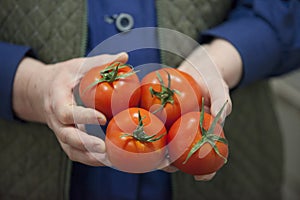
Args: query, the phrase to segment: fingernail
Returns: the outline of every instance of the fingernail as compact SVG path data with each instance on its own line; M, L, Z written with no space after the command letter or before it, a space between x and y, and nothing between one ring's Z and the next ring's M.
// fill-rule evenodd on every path
M121 56L127 56L128 55L127 52L121 52L116 55L118 56L120 57Z
M215 176L216 172L213 172L215 173L204 175L198 175L194 176L194 179L198 181L209 181Z
M196 176L193 178L197 181L207 181L211 180L206 177L201 177L203 176L198 177L200 176Z
M122 52L117 54L117 58L120 58L118 59L123 58L128 58L128 54L126 52Z
M105 146L103 144L99 143L95 144L93 147L93 151L99 153L104 153L105 151Z
M100 125L105 125L107 121L106 122L106 118L104 118L101 116L102 117L97 117L98 121Z
M177 172L178 170L176 167L172 166L168 166L164 169L168 172L171 173Z

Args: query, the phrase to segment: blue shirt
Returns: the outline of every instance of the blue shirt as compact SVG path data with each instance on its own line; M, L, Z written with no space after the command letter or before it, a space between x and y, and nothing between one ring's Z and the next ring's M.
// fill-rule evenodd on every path
M200 35L200 41L205 42L214 37L218 37L223 38L231 42L237 49L242 57L243 65L243 75L240 85L245 85L260 79L281 74L286 73L300 66L300 2L296 0L285 1L263 0L242 0L236 2L234 7L225 23L206 31ZM165 173L160 171L148 173L140 175L123 173L106 167L100 168L86 166L81 164L75 163L73 168L71 190L71 197L83 197L80 199L140 199L144 198L169 199L171 191L169 176ZM132 15L135 21L134 28L149 26L156 26L156 18L155 13L154 0L148 1L131 0L125 1L104 1L88 0L88 15L89 28L87 53L91 51L98 43L108 38L118 32L113 22L111 25L104 20L105 15L110 16L124 12ZM11 100L14 75L18 65L30 48L21 46L4 43L0 43L0 93L2 101L0 105L0 117L7 119L15 119L12 110ZM152 49L145 49L143 50L130 52L130 56L129 63L136 66L146 63L159 63L159 56L157 51Z
M257 80L286 73L299 67L300 47L300 2L296 0L241 0L236 2L226 22L207 31L201 34L201 41L207 41L213 37L218 37L226 39L236 47L242 57L243 67L243 75L239 86L248 84ZM28 47L23 47L0 42L0 92L2 101L0 105L0 117L13 120L14 118L11 105L12 87L15 72L19 62L24 56L29 49ZM98 23L102 23L103 14L113 14L117 11L125 11L121 8L128 8L135 16L135 20L147 22L155 19L142 14L137 17L138 11L154 8L153 1L143 1L144 5L140 4L128 4L127 1L119 1L113 6L109 12L105 11L98 19ZM109 35L103 35L95 41L91 39L90 42L96 43L105 37L110 35L108 32L113 29L112 25L105 33ZM90 31L89 36L95 38L96 32ZM103 5L108 5L110 1L101 1ZM97 9L97 2L95 1L95 9ZM98 12L89 15L96 16ZM92 21L96 19L92 17Z
M70 196L72 200L107 199L111 200L118 199L138 200L141 199L145 200L149 199L164 200L171 199L171 188L170 175L162 171L158 171L141 174L131 174L118 171L108 167L93 167L77 163L73 163L71 187ZM108 23L105 17L109 17L123 13L128 13L134 18L134 28L147 27L156 27L156 12L154 6L154 1L127 0L126 4L136 6L124 6L124 3L118 0L102 1L88 0L88 24L89 34L87 50L88 56L97 55L104 53L113 53L115 44L111 44L105 48L98 44L114 35L120 33L114 23ZM155 49L142 49L129 52L129 63L134 66L138 66L149 63L160 63L159 51ZM155 35L147 38L147 43L156 43ZM120 36L122 40L130 38L132 33L128 32L124 37ZM134 44L129 43L127 49L134 49ZM135 40L144 40L144 35L140 38L135 38L139 36L134 35ZM150 70L156 70L152 66ZM116 53L121 50L116 50Z
M300 47L300 2L296 0L292 0L288 1L284 0L241 0L236 1L230 14L224 23L210 29L201 34L200 41L207 41L211 38L215 37L219 37L227 40L233 44L239 52L242 58L243 66L243 75L239 86L248 84L257 80L286 73L299 67ZM15 71L19 63L29 49L28 47L8 44L4 42L0 42L0 92L2 99L0 106L0 117L7 119L14 119L11 103L12 87ZM89 18L90 22L89 30L89 37L93 38L97 38L97 31L92 30L91 24L95 24L99 29L103 22L104 15L112 15L118 12L131 12L136 22L136 26L144 25L148 26L155 21L155 17L150 17L139 11L144 10L154 9L153 1L145 1L128 5L127 1L121 1L114 3L113 7L109 7L110 1L88 1L94 6L90 10ZM89 46L92 47L91 43L97 43L110 36L112 32L116 31L114 26L107 27L100 31L106 31L97 39L89 39ZM97 10L101 11L101 9L106 7L111 10L106 10L101 14ZM96 23L92 22L97 19Z

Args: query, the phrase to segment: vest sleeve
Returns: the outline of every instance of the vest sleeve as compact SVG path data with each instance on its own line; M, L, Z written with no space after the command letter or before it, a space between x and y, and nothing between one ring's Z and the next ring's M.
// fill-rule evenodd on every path
M12 93L14 78L17 68L19 64L25 55L30 52L30 48L25 46L21 46L15 45L8 43L0 42L0 71L1 69L0 76L0 94L1 98L0 109L0 118L10 120L16 120L16 116L15 118L12 107Z
M206 31L202 35L202 43L215 37L222 38L230 42L237 49L241 56L243 64L243 75L239 86L245 85L260 79L283 74L300 67L300 1L295 0L287 1L279 1L267 0L263 1L257 0L245 0L238 1L226 21L218 26Z

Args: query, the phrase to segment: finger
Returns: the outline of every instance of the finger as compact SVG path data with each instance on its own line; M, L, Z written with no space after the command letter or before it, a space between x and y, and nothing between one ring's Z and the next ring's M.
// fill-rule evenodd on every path
M113 55L108 54L104 54L92 57L85 58L81 61L81 65L78 72L81 75L85 74L88 71L92 68L94 67L103 65L109 63L115 62L119 62L126 63L128 60L128 54L125 52L121 52L121 53Z
M67 105L61 106L56 109L54 109L55 114L60 122L63 124L98 124L102 125L106 124L107 121L105 115L100 112L96 110L91 108L87 108L80 106L78 106L73 104L69 104Z
M53 99L49 103L51 108L51 112L55 113L56 116L62 124L76 124L74 123L83 124L97 124L104 125L106 122L106 117L100 112L94 109L90 108L86 108L81 106L77 106L74 97L72 93L71 88L64 87L60 87L60 89L58 90L53 89L48 96L52 97L48 99Z
M223 112L221 114L220 118L220 122L223 123L226 117L227 116L231 113L232 107L232 102L229 93L229 89L226 83L224 81L223 86L223 92L210 90L212 91L210 92L211 98L211 112L213 116L216 116L218 113L222 108L224 106Z
M185 62L193 67L197 72L192 73L195 74L200 74L203 79L202 81L204 82L207 88L209 98L209 104L204 103L211 106L210 112L215 117L226 101L228 102L225 106L224 110L221 115L220 120L222 122L225 120L226 116L230 114L231 110L231 102L229 94L229 89L227 85L222 77L218 67L211 58L207 51L202 47L200 46L187 58ZM207 101L206 97L204 101Z
M178 168L175 167L171 165L167 166L161 169L162 170L169 173L173 173L178 171Z
M172 166L168 158L165 158L162 162L158 168L159 169L169 173L173 173L179 170L175 167L173 166Z
M203 74L198 70L197 69L196 65L193 65L189 60L185 60L178 68L179 70L187 73L191 76L192 76L195 81L197 82L201 89L202 96L204 97L205 101L205 105L210 106L209 103L209 94L207 86L203 78Z
M107 121L105 115L102 113L94 109L90 108L86 108L79 106L73 106L74 109L73 112L74 119L77 124L96 124L105 125Z
M215 176L216 172L213 173L205 175L198 175L194 176L194 179L197 181L209 181L210 180Z
M89 135L86 133L74 127L70 126L62 126L58 129L55 125L54 131L56 135L61 142L81 151L86 151L100 153L104 153L106 150L105 146L105 142L101 139L97 137Z
M68 156L70 160L82 163L87 165L94 166L111 166L108 164L110 164L106 159L106 154L102 153L89 152L87 151L82 151L72 147L69 145L62 143L61 144L61 145L65 152Z
M76 127L80 130L84 132L87 132L86 128L84 124L76 124Z

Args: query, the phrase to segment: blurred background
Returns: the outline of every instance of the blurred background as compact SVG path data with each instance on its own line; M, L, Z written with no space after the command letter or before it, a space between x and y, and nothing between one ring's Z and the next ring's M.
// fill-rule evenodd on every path
M284 151L285 159L285 179L283 191L284 200L300 200L300 175L299 171L300 167L300 151L299 147L300 141L300 70L295 71L295 72L276 78L271 79L271 85L275 95L275 110L279 120L279 124L283 134L283 140L285 152Z

